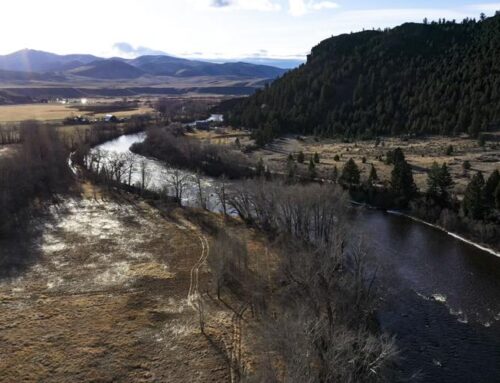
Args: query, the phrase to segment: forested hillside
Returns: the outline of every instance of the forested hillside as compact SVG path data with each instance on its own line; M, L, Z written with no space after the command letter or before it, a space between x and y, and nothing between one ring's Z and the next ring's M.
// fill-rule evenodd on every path
M306 134L368 138L380 135L415 134L455 134L466 132L475 137L479 132L498 128L500 124L500 12L496 16L488 19L483 16L479 21L466 19L461 22L442 20L420 24L411 23L383 31L366 31L332 37L313 48L306 64L288 73L265 89L229 108L227 118L232 124L256 130L256 138L262 143L280 134L290 132Z

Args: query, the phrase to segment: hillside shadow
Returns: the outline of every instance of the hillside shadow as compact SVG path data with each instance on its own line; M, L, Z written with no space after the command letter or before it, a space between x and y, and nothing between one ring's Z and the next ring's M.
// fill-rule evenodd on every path
M54 207L57 213L52 215L47 208L39 209L35 212L31 212L31 217L24 219L7 233L3 233L0 237L0 281L15 278L20 276L27 272L34 265L39 262L43 254L41 245L44 229L46 225L53 225L60 216L67 213L67 208L53 200L50 206Z
M11 233L6 237L0 239L0 281L7 279L18 277L28 270L40 259L41 255L40 247L38 245L41 239L41 231L37 230L36 234L24 229L17 229L15 233Z

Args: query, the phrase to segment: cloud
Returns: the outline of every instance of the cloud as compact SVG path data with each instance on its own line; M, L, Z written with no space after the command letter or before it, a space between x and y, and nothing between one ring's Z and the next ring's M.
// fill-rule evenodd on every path
M203 10L211 9L224 10L233 10L256 11L270 12L271 11L277 11L281 10L281 5L275 0L188 0L197 8Z
M147 55L169 55L165 52L161 51L142 46L135 47L130 44L126 42L118 42L112 45L113 50L114 54L120 56L120 57L133 58L140 56Z
M314 0L288 0L289 8L289 13L294 16L301 16L314 11L318 11L326 9L335 9L339 7L338 3L332 1L324 0L320 1Z
M230 0L212 0L211 5L212 3L212 6L217 8L222 7L227 7L232 5L232 1Z

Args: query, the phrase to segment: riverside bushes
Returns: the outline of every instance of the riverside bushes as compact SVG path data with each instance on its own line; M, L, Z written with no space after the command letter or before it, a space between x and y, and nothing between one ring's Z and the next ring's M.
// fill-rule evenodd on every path
M254 172L246 158L242 155L226 149L218 145L213 145L204 143L185 137L176 129L172 125L171 127L151 129L147 133L147 137L144 142L135 144L130 148L134 152L142 155L154 157L167 163L172 166L191 170L200 171L210 176L216 177L224 175L231 179L243 178L252 176Z
M244 377L248 382L375 382L389 379L390 368L398 353L391 338L373 331L372 317L374 306L373 276L367 264L367 253L356 240L348 236L347 215L348 197L341 188L331 185L291 185L254 179L243 182L228 193L229 204L243 220L268 234L280 259L274 283L260 275L269 275L269 269L259 273L247 266L248 254L239 240L224 233L218 235L209 262L217 278L217 294L224 285L245 301L258 320L257 329L263 352L259 367ZM239 283L235 290L235 280Z

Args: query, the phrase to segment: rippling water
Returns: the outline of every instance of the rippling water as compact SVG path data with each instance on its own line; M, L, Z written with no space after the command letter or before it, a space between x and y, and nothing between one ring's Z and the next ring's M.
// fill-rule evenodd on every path
M440 231L405 218L380 212L360 209L353 225L357 233L369 247L380 268L377 275L385 293L378 315L382 328L395 335L402 352L402 368L408 376L416 372L421 372L423 382L500 382L500 258L458 240ZM127 135L102 145L98 148L110 152L127 152L132 144L144 140L145 134ZM166 178L170 170L157 160L146 159L152 177L150 187L159 188L166 185ZM213 190L218 181L204 176L202 181L209 197L209 208L215 211L219 209ZM197 204L197 192L193 185L182 200L184 204L193 206ZM137 168L133 178L135 182L140 180ZM145 157L136 155L138 161Z
M396 335L403 354L404 369L407 373L422 371L424 382L500 382L500 258L458 240L440 231L404 218L376 211L361 210L355 226L358 234L362 235L381 267L378 276L387 292L378 315L383 329Z

